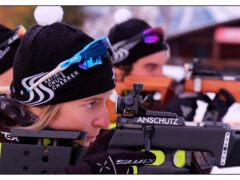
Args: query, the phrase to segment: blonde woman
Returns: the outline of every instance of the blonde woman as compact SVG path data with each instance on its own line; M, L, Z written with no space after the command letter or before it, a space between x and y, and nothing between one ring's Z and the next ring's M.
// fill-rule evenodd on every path
M112 54L112 48L107 38L103 37L95 40L76 27L69 24L60 22L63 15L63 10L59 7L50 6L52 7L38 7L35 11L35 17L38 24L30 27L22 40L15 57L13 82L11 86L11 91L12 99L5 98L0 100L7 102L4 114L5 120L12 123L6 127L14 127L23 128L30 131L37 131L43 129L78 131L88 132L86 140L75 142L70 142L75 146L90 146L79 165L75 167L69 167L64 170L65 173L102 173L106 174L111 173L121 173L125 174L133 172L131 165L136 164L137 160L148 159L149 164L155 160L155 156L150 153L144 152L113 154L109 154L105 152L108 143L115 130L107 131L98 137L101 129L107 129L109 125L109 121L106 106L106 101L115 85L111 62ZM124 164L118 163L118 159L124 159L133 160L128 164ZM100 166L101 164L105 164L107 168ZM137 163L138 166L144 163Z

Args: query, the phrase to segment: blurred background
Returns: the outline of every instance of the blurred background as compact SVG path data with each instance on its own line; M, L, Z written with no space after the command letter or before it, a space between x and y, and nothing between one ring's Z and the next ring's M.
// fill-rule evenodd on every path
M168 64L175 65L182 65L186 62L191 61L194 57L201 58L202 62L206 64L211 64L216 68L230 69L231 71L240 69L240 51L238 50L240 47L240 6L63 6L64 10L64 21L77 25L91 36L96 37L107 35L110 28L115 24L130 18L136 17L145 20L151 25L155 27L160 26L165 30L167 40L170 46L171 52L171 57ZM26 28L35 23L33 12L36 6L0 6L0 23L12 28L16 27L19 24L23 24Z
M164 74L172 77L180 81L184 76L184 70L183 65L187 62L191 62L193 58L199 58L203 64L210 65L216 69L223 69L233 73L240 72L240 6L63 6L64 12L64 21L76 25L88 34L95 38L108 35L109 29L116 24L131 18L139 18L148 22L151 26L156 27L161 26L164 30L166 34L166 39L170 46L171 56L167 64L164 68ZM27 28L36 23L35 22L33 14L35 6L0 6L0 23L14 29L17 25L22 24ZM239 121L240 104L236 103L229 111L224 119L230 119ZM218 169L214 169L214 173L224 173L239 172L239 169L235 170L218 171ZM200 116L204 110L203 105L199 105L200 107L196 116Z

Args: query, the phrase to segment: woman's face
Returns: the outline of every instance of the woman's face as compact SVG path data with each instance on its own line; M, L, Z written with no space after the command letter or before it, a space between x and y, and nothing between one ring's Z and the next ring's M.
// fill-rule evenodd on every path
M86 98L69 102L63 103L56 117L56 118L53 119L49 125L49 127L58 130L65 130L82 131L87 132L87 139L83 141L79 143L84 146L88 146L91 142L95 141L96 137L99 133L100 129L105 129L109 127L109 126L110 121L109 120L108 113L106 105L106 101L109 97L112 91L109 91L104 93Z

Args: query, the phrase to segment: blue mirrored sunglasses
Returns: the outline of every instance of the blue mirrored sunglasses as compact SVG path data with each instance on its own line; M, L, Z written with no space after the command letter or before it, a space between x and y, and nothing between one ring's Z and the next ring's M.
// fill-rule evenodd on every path
M107 37L104 37L97 39L94 41L85 46L82 50L77 53L72 57L60 63L57 67L34 83L28 90L29 91L30 91L43 82L54 75L62 71L63 71L72 65L78 63L79 68L86 70L95 66L100 65L103 63L103 59L106 58L110 60L112 60L113 56L113 52L112 47Z
M64 69L65 69L71 65L77 63L79 63L79 67L82 69L86 70L90 68L99 64L102 64L102 58L107 58L111 60L113 57L113 53L112 48L109 42L108 38L104 37L102 38L100 38L90 43L84 47L81 51L76 54L71 58L59 64L60 67Z

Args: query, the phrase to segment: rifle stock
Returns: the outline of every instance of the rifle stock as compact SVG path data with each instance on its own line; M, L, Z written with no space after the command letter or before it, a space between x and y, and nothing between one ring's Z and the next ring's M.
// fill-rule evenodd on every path
M240 153L239 155L240 148L240 131L231 130L223 126L210 125L198 124L199 125L193 123L192 125L174 126L154 125L154 132L151 138L151 149L166 150L172 149L173 150L179 150L177 149L210 152L215 158L215 166L221 167L240 166ZM111 140L109 146L109 151L119 152L128 151L136 151L145 148L145 141L144 134L142 126L138 128L128 128L118 129ZM230 140L228 145L227 152L226 162L224 162L224 145L228 136Z
M59 144L60 141L65 140L81 140L86 139L86 132L68 131L47 130L33 131L29 131L21 129L11 129L11 136L19 138L24 137L26 142L24 143L0 143L0 174L36 174L57 173L61 173L64 168L70 165L75 165L79 163L82 153L86 150L83 148L75 148L68 144ZM43 142L45 138L53 142L47 145L43 143Z
M175 168L173 161L173 153L178 150L196 151L207 152L211 154L212 158L210 167L214 166L223 167L240 166L240 131L232 130L229 125L221 122L205 122L199 123L189 122L185 122L184 118L178 117L175 113L171 113L155 111L150 111L141 106L140 85L134 86L134 91L131 91L127 97L118 97L116 111L121 113L120 114L117 119L117 128L109 144L108 149L109 152L117 152L140 151L144 149L147 151L152 150L160 150L165 153L166 157L167 157L163 165L157 166L144 166L138 169L140 174L153 173L189 173L185 168Z
M185 83L184 88L186 92L202 92L206 93L209 92L218 93L221 88L223 88L230 92L235 99L236 102L240 102L240 87L239 74L236 72L235 74L218 70L219 71L211 69L202 67L201 61L199 59L195 58L194 58L192 63L190 64L185 64L184 66L186 74Z
M125 90L131 90L133 86L134 83L140 83L144 84L143 91L157 91L161 92L162 96L165 97L167 93L167 91L170 86L172 82L172 79L164 77L143 76L129 76L124 79L124 82L121 82L117 83L116 89L117 93L121 95Z
M219 80L203 79L199 80L190 79L186 80L184 86L185 92L201 92L205 93L209 92L218 93L221 88L223 88L227 90L232 94L236 101L236 102L240 102L240 81L231 81Z

